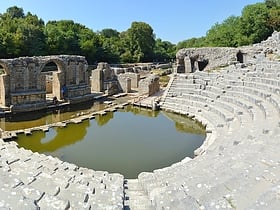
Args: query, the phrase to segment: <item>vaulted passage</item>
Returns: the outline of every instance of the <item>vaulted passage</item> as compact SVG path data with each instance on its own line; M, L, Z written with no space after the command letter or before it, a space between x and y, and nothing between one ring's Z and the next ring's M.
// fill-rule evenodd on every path
M52 101L54 97L60 99L60 94L57 94L57 89L60 90L60 85L61 87L59 80L57 80L57 75L56 77L59 68L57 64L55 62L51 61L44 66L44 67L41 72L44 76L45 74L46 88L46 99L50 101Z

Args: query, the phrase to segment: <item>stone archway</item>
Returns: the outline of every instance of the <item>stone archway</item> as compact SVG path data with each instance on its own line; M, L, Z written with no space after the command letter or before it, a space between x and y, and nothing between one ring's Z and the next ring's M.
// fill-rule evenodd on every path
M57 59L59 58L46 57L45 58L41 67L40 68L40 75L42 75L44 81L45 81L46 99L51 101L54 96L55 96L60 100L62 99L61 90L62 85L65 84L66 80L65 75L65 65L62 60Z

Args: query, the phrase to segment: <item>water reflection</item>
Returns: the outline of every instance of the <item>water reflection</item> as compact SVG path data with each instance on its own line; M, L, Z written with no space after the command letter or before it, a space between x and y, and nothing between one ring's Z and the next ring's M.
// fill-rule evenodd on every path
M114 112L109 112L105 115L99 115L95 117L97 118L95 118L97 123L99 126L103 126L107 124L112 118L113 120L114 114Z
M147 109L136 106L126 106L125 109L126 112L131 112L136 115L140 115L148 117L157 117L159 113L159 111L154 111L150 109Z
M18 142L20 146L23 144L24 148L39 152L41 153L52 152L75 143L79 141L83 140L87 132L87 128L88 128L90 124L88 120L87 120L85 121L84 121L78 125L74 124L68 124L67 127L63 128L56 128L50 129L50 131L46 133L42 131L34 131L31 136L27 136L21 133L18 137L19 141ZM49 137L54 137L52 138Z
M110 112L103 116L97 116L92 120L86 120L79 124L70 124L65 128L53 128L48 132L36 131L31 136L19 135L18 140L19 146L39 152L56 156L65 161L71 162L83 167L93 168L95 170L105 170L111 172L116 172L124 174L126 178L136 178L139 173L143 171L151 171L157 168L162 168L179 161L187 156L192 157L193 151L201 145L205 138L205 132L197 123L185 117L160 111L155 112L147 109L132 106L128 106L117 112Z
M7 131L24 129L29 128L35 127L43 125L50 124L63 121L74 118L84 113L84 114L104 109L104 104L100 101L94 101L96 102L91 102L75 105L70 106L62 109L56 110L51 110L43 112L44 111L36 112L19 113L12 115L8 116L4 118L0 118L0 128Z
M163 112L164 115L169 119L175 123L176 130L180 132L188 133L201 134L205 134L205 127L200 123L193 120L192 119L179 114L175 114L167 112Z

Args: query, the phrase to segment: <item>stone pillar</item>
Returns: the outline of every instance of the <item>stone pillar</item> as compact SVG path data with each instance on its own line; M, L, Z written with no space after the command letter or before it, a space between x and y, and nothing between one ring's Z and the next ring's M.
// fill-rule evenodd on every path
M184 73L192 73L193 72L191 59L189 57L185 57L184 59L185 71Z
M191 72L199 71L199 67L197 59L196 61L194 61L193 71Z
M91 85L91 91L96 92L102 92L103 90L103 73L102 69L94 69L96 70L92 70Z
M118 79L119 85L121 89L121 91L126 93L131 92L131 82L132 80L124 74L122 74L118 76Z
M62 82L61 83L62 79L62 75L64 75L60 72L55 72L53 73L52 90L53 96L56 96L60 101L63 98L61 89L63 84L61 84Z
M176 60L177 66L175 70L175 73L185 73L185 63L184 58L177 58Z
M5 106L9 106L10 104L10 98L8 97L9 95L9 91L10 93L9 87L6 86L9 84L8 79L9 81L9 76L7 75L1 75L0 78L0 104L4 105Z

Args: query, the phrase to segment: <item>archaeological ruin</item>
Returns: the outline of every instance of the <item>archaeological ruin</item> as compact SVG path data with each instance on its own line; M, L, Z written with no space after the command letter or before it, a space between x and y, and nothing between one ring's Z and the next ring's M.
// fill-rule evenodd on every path
M187 158L168 167L148 172L142 172L137 179L127 179L121 174L98 171L81 167L62 161L57 158L36 153L17 147L16 142L0 140L1 149L0 158L0 207L6 209L145 209L180 209L280 209L280 156L279 151L280 129L280 32L275 32L268 39L255 45L236 48L217 48L183 49L177 52L177 64L160 102L161 109L187 116L201 122L206 128L206 139L201 147L195 151L196 158ZM49 62L54 62L58 70L53 72L53 94L61 100L61 88L65 81L69 91L68 98L75 100L78 94L86 97L92 91L101 91L114 92L114 87L119 86L118 77L105 63L99 65L88 80L85 70L87 64L83 57L49 56L38 58L23 58L7 60L0 60L0 64L4 70L0 80L1 94L1 105L17 109L23 104L29 107L46 106L46 77L42 71L43 67ZM125 92L135 85L132 77L123 77L120 83ZM77 117L77 123L86 118L90 119L92 115ZM147 83L158 80L152 77ZM141 86L141 79L137 85ZM157 89L151 85L152 90Z
M61 55L59 56L27 57L11 59L0 59L0 65L3 69L3 72L0 76L0 88L1 86L0 103L1 107L5 110L9 109L13 112L20 112L44 109L52 102L53 97L56 97L60 101L64 100L68 102L75 103L88 100L91 95L90 86L87 71L87 62L83 56L75 56ZM52 71L45 67L51 63L57 67ZM64 85L68 94L63 98L62 90Z

